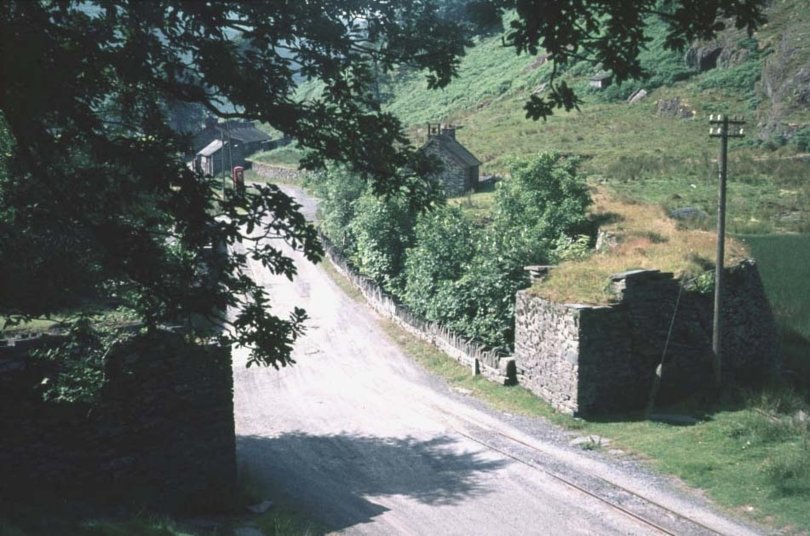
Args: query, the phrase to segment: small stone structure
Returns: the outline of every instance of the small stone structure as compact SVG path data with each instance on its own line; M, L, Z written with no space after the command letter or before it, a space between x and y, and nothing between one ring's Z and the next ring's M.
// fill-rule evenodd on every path
M523 291L517 293L516 313L515 360L522 384L563 412L584 415L640 409L646 405L655 372L666 349L659 400L664 401L692 392L712 382L712 296L692 290L683 290L671 274L648 270L639 270L614 275L609 281L616 300L615 305L599 306L554 303ZM724 305L723 373L725 377L742 381L762 379L779 369L779 357L777 329L754 261L747 260L727 270Z
M442 169L438 178L448 196L459 196L475 189L479 179L479 169L481 162L456 140L456 130L461 127L450 125L434 125L428 124L428 138L426 143L421 147L420 151L439 159L442 164Z
M589 86L598 89L604 89L608 87L611 83L612 79L612 73L608 72L600 72L595 75L589 79Z
M640 88L636 90L628 97L626 102L629 104L634 104L642 100L647 97L648 93L646 89Z
M260 130L250 121L234 120L219 122L212 115L206 118L205 127L194 135L192 141L193 152L198 152L215 140L231 142L241 148L241 154L249 155L261 150L268 149L272 141L268 134Z
M95 403L43 402L40 385L49 374L48 365L29 356L31 349L54 344L58 339L47 337L23 341L3 341L0 353L0 501L42 491L64 498L97 498L128 504L134 502L165 511L181 510L201 504L218 504L235 491L236 471L232 368L229 350L217 346L188 344L180 333L161 332L137 337L116 347L105 362L103 387Z
M656 102L656 112L658 116L665 117L670 117L684 119L693 119L696 115L696 110L687 102L681 100L678 96L670 99L661 99Z

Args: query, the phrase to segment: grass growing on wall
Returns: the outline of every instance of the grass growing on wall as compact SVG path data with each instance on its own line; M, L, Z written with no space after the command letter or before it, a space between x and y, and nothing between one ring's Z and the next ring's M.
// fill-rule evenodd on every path
M609 277L613 274L632 269L655 269L681 276L695 277L713 268L716 244L715 233L700 229L681 229L676 221L668 217L660 206L621 201L608 196L603 188L597 188L592 191L594 200L593 215L601 223L600 228L617 242L616 246L593 254L582 260L564 262L551 271L547 279L534 285L531 290L533 294L558 302L570 303L607 304L611 297L607 289ZM748 255L743 244L733 239L727 239L726 266L730 266Z

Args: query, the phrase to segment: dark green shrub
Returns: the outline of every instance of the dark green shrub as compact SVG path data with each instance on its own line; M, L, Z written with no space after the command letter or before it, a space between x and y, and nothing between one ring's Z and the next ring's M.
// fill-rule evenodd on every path
M792 139L792 143L794 144L799 151L804 152L810 151L810 126L806 126L796 132Z
M403 286L400 275L404 268L406 249L413 244L414 217L406 199L399 197L382 198L367 190L357 201L355 215L349 227L354 240L354 252L352 260L359 270L375 280L386 290L396 295L401 295Z
M708 72L703 75L697 84L699 89L703 90L714 89L719 89L731 93L753 99L755 92L755 87L761 76L762 68L761 62L757 59L751 59L739 65L724 69L715 69Z
M353 253L355 246L355 242L350 225L355 216L356 210L356 203L367 187L365 182L343 167L335 166L327 170L310 176L307 185L311 187L320 200L319 205L319 213L320 217L319 228L324 235L343 252L349 255Z
M415 230L415 245L407 251L405 266L405 276L406 284L403 299L414 311L430 320L448 323L455 315L456 305L452 285L467 269L475 251L474 232L472 224L457 207L442 206L419 216Z

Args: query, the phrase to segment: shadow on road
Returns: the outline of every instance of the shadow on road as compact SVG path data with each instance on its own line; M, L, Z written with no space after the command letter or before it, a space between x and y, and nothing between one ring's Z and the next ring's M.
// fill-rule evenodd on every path
M464 451L456 444L457 440L448 436L440 436L427 440L411 438L386 438L343 434L335 435L312 435L295 431L275 437L237 436L237 454L244 471L249 471L252 479L262 484L272 496L284 496L328 526L329 530L338 530L368 522L388 509L366 497L401 495L427 505L452 505L474 496L487 493L487 486L481 477L483 473L495 471L506 465L507 461L483 459L478 453Z

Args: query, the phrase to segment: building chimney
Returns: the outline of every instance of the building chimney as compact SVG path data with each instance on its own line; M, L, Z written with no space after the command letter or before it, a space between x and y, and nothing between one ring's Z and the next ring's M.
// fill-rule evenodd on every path
M456 127L453 125L443 125L441 128L441 133L454 140L455 140Z

